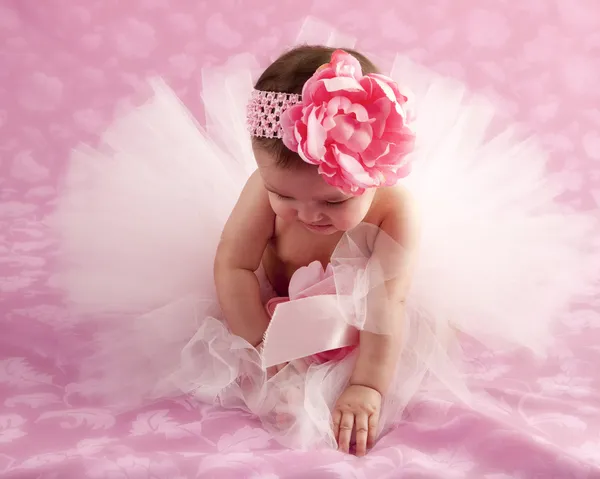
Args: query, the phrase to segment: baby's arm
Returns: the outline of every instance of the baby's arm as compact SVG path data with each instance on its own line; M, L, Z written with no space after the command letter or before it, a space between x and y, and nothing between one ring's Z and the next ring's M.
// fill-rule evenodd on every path
M361 332L358 358L351 379L351 384L368 386L385 395L393 377L396 367L402 340L401 335L405 301L409 287L413 268L418 232L418 223L416 211L408 192L402 189L395 189L389 200L380 229L386 234L380 234L375 241L373 254L386 269L387 274L393 273L393 278L385 283L385 289L382 293L386 298L381 300L381 309L375 307L375 318L367 319L376 324L382 334L377 334L366 330Z
M396 189L385 199L383 219L379 225L380 231L374 242L371 259L382 267L386 278L391 278L380 287L376 286L369 295L367 313L367 328L361 332L357 360L347 388L338 399L332 414L334 435L338 442L338 448L348 453L353 430L355 431L356 453L360 457L373 446L378 429L379 417L383 397L388 391L395 372L402 340L401 335L405 300L410 282L417 240L417 225L416 214L407 192L400 189Z
M249 179L241 195L224 228L215 258L214 273L216 289L222 311L232 332L255 346L259 344L268 325L269 319L261 301L260 286L255 272L259 267L265 248L273 234L275 217L269 203L267 193L257 172Z

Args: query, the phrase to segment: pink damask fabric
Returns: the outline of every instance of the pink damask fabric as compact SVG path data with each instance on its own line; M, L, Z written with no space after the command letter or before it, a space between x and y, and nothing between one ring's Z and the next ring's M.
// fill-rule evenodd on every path
M60 178L69 150L82 141L92 141L112 117L118 103L129 98L152 75L164 76L199 119L202 114L200 68L217 65L232 55L249 51L266 61L292 41L308 13L360 38L357 47L368 52L384 67L398 51L444 75L453 76L501 104L508 119L522 123L552 152L555 171L572 191L565 200L583 208L600 205L600 94L596 84L600 69L600 8L594 0L463 1L425 0L416 3L382 0L368 3L354 1L304 2L255 0L249 4L232 0L215 2L70 0L1 0L0 5L0 479L117 478L365 478L600 478L600 299L576 306L560 325L558 343L544 362L525 356L497 357L472 346L468 349L470 376L486 387L520 423L493 421L459 405L419 397L401 424L377 444L367 457L359 459L330 450L292 451L279 448L253 417L184 400L164 402L118 417L83 401L72 384L82 339L92 332L72 327L75 319L53 287L52 275L56 246L41 220L52 208ZM523 378L503 384L502 377Z

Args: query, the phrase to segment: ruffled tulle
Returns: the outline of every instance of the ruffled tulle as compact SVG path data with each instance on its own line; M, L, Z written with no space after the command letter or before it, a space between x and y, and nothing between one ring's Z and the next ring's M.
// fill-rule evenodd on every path
M118 118L104 134L98 148L81 148L73 153L55 213L47 220L61 239L61 267L54 279L80 317L96 332L79 382L70 386L73 392L97 397L105 405L124 410L152 400L184 394L226 407L242 408L256 414L281 443L294 447L334 446L329 413L351 374L356 352L349 349L333 361L314 361L311 356L332 348L351 347L359 329L373 329L366 311L381 298L373 295L378 286L395 275L362 247L367 238L383 234L371 225L362 225L342 238L332 258L329 274L304 283L301 295L277 306L265 346L265 357L290 363L275 376L266 370L265 358L244 340L229 333L219 310L213 285L212 266L221 230L248 176L254 168L249 139L244 128L244 109L256 64L247 57L228 66L203 73L206 126L197 124L171 90L159 80L151 80L152 94L146 103ZM403 348L391 392L385 398L380 428L389 428L416 393L451 395L474 406L469 380L461 373L458 335L466 334L494 348L527 348L542 355L551 342L552 325L577 297L593 292L599 273L597 214L576 213L558 202L562 189L547 177L546 158L531 140L521 141L511 129L491 139L486 134L495 114L492 106L451 81L439 78L398 56L391 76L415 91L417 146L413 157L414 171L405 181L420 207L423 222L414 278L403 321ZM275 295L260 270L265 305ZM333 344L329 334L316 339L315 328L342 333ZM388 237L388 247L401 255L400 246ZM301 282L308 271L299 270L295 279ZM306 317L321 323L308 328Z

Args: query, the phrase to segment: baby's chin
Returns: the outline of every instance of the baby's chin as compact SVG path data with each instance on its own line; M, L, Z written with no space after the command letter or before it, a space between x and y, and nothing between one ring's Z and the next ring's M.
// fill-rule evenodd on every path
M317 226L303 224L304 227L310 231L320 234L325 235L332 235L338 233L344 233L352 230L358 226L363 222L359 221L357 222L341 224L331 223L327 225L323 225Z

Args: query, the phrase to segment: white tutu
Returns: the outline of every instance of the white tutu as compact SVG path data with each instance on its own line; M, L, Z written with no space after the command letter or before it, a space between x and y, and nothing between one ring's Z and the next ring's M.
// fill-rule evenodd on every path
M237 65L205 72L203 96L207 119L205 127L198 125L169 88L158 79L151 82L153 93L148 102L118 118L103 136L99 148L81 148L72 155L62 192L49 223L61 238L61 269L55 276L56 285L64 290L74 310L97 331L87 360L82 366L82 378L70 391L99 397L105 405L126 409L159 398L190 394L198 399L250 411L285 445L300 447L335 444L330 425L330 410L345 386L353 366L354 351L326 362L296 356L279 374L268 378L260 354L242 339L231 335L221 319L213 284L213 259L222 228L245 182L254 167L249 137L245 131L245 104L251 90L253 69ZM461 373L457 335L464 333L494 348L527 348L542 355L551 342L552 326L576 298L592 292L599 273L597 214L577 213L560 204L561 186L552 182L546 171L546 159L532 141L520 141L510 129L491 139L485 134L494 117L493 108L483 99L468 95L461 86L427 72L399 57L390 76L416 93L417 139L413 172L406 180L421 210L423 226L419 256L404 320L403 348L393 387L383 403L382 429L391 425L416 393L451 394L463 401L471 401L468 381ZM333 293L314 296L308 290L325 280L321 276L276 314L268 344L302 342L295 332L286 337L286 328L314 335L310 328L297 328L299 316L312 317L321 310L324 321L343 321L358 329L365 327L365 301L383 276L357 244L375 228L363 224L343 238L332 258ZM265 303L274 296L260 271ZM298 270L298 281L315 269Z

